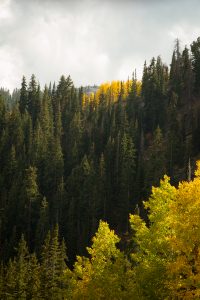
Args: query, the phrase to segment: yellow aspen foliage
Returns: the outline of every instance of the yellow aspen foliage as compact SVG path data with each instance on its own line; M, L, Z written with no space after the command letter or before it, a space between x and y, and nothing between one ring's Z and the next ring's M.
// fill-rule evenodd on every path
M196 176L193 181L180 183L176 195L176 200L171 205L170 209L172 218L171 219L171 226L173 226L174 233L170 238L170 242L173 253L173 260L168 262L167 269L170 276L170 283L169 288L179 297L183 299L200 299L200 161L197 164L198 167L195 173Z
M87 94L83 94L82 102L83 106L84 107L85 107L88 101L88 97Z
M137 282L137 290L141 293L141 298L148 299L200 299L200 162L198 162L194 180L187 182L181 182L177 189L169 184L169 179L166 175L162 181L161 179L160 187L156 188L152 187L152 194L149 201L145 202L145 207L149 213L149 226L137 215L130 215L130 223L134 233L134 241L136 246L136 250L132 255L134 268L132 270L132 279Z
M89 257L78 257L76 262L69 283L69 299L112 299L154 300L200 299L200 162L197 162L197 169L195 173L195 178L189 182L180 182L177 188L170 184L170 178L166 176L160 182L160 187L152 187L152 193L148 201L144 202L144 206L148 213L148 220L147 224L139 215L130 215L130 223L132 230L132 249L127 256L116 247L120 240L113 230L110 230L106 222L101 221L97 232L92 241L93 243L91 247L87 249Z
M100 221L99 229L93 239L93 243L91 248L86 248L91 258L81 257L77 257L77 261L75 264L73 281L74 289L73 287L72 299L89 299L93 300L104 299L128 299L127 290L125 287L126 283L126 279L125 266L126 262L124 256L116 246L119 241L119 239L112 229L110 231L108 224L106 222Z
M84 94L83 97L83 107L85 107L87 103L95 102L93 103L98 104L102 96L106 99L106 103L110 102L114 103L118 101L119 96L123 88L122 98L125 102L127 98L130 92L131 92L132 80L122 81L114 81L102 83L99 87L95 94L94 93L88 94ZM141 82L137 80L136 85L136 90L137 88L136 94L139 96L141 93Z

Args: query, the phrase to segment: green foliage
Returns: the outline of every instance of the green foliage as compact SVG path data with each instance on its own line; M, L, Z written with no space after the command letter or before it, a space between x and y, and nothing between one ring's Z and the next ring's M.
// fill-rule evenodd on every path
M130 220L132 230L134 230L134 240L137 246L136 251L132 256L132 258L136 265L133 276L137 277L137 284L138 284L144 299L163 299L166 297L164 285L165 285L166 273L166 260L171 259L169 245L167 237L171 232L172 230L169 225L168 218L169 207L175 196L175 188L169 184L169 178L165 177L159 188L152 188L152 194L148 202L145 203L145 208L149 210L149 215L148 215L151 226L148 228L143 220L137 215L131 215Z
M8 298L9 299L13 299L14 296L17 299L26 299L27 297L27 293L28 275L28 266L29 254L27 246L23 236L22 235L17 251L17 256L11 262L11 259L7 268L5 278L6 278L5 283L5 289L4 293Z
M93 243L91 248L86 248L91 258L81 257L77 257L77 261L75 264L73 278L74 276L72 299L127 299L127 294L125 288L126 283L125 264L125 260L122 253L117 249L116 245L119 241L119 239L112 230L110 230L107 223L101 221L99 225L99 229L93 239Z
M158 126L154 133L153 138L144 156L144 164L145 182L144 182L146 190L149 191L151 188L153 184L154 184L158 185L160 180L166 172L166 155L165 151L166 148L164 143L165 143L161 129Z
M30 255L23 235L19 243L16 257L12 260L10 260L6 268L1 267L0 287L1 299L49 299L63 299L67 289L67 283L64 277L64 271L67 272L65 263L66 257L66 250L64 242L59 243L58 236L58 225L51 234L49 232L44 243L41 253L41 261L39 261L34 253ZM5 272L5 280L3 276Z
M83 284L87 297L96 297L91 287L95 285L100 292L99 297L132 299L134 294L135 299L165 297L172 288L172 284L163 291L162 287L166 266L159 254L165 255L160 247L166 247L166 253L171 253L163 233L156 224L168 233L166 225L169 207L165 210L160 201L164 199L156 194L151 197L150 204L149 227L137 215L132 223L136 222L141 231L134 227L136 236L143 233L144 241L130 240L129 212L136 210L146 221L148 212L143 208L142 199L149 197L151 185L158 185L164 173L169 173L173 185L186 178L189 159L192 170L200 151L199 135L200 130L199 79L199 38L191 44L190 51L186 46L182 52L178 39L175 44L170 69L162 61L160 57L152 58L149 64L145 62L142 81L137 80L135 71L132 79L125 82L116 81L102 84L95 93L87 93L88 89L82 88L75 88L70 76L61 76L60 81L42 89L33 74L29 82L23 77L20 91L16 89L12 96L7 90L0 89L0 224L1 261L8 267L1 268L0 285L0 294L4 293L6 287L7 299L21 292L22 298L40 298L43 289L46 299L56 296L60 299L74 295L73 284ZM138 251L134 263L131 258L125 259L119 249L110 242L116 240L105 223L101 223L95 242L87 254L85 249L90 243L101 219L110 224L121 237L120 248L128 247L127 254L133 244L134 251L140 247L148 249L150 257L146 258L146 252ZM58 224L61 239L64 238L68 246L69 266L73 265L76 255L89 255L89 258L79 258L81 268L86 265L87 271L83 281L72 276L72 272L65 268L65 251L58 238L58 230L51 231ZM23 233L31 254L21 254L22 259L13 255ZM105 266L101 258L94 255L100 245L95 245L98 240L105 244L108 261ZM159 204L160 219L151 220L155 215L154 197ZM166 191L171 189L165 179L160 186L168 200ZM51 232L45 243L40 261L40 249L49 230ZM114 250L114 261L109 255L109 246ZM104 232L111 244L106 244L102 236ZM102 273L96 270L97 263L103 266ZM183 279L176 284L187 285ZM181 261L189 261L187 254ZM117 293L112 291L112 285L116 287ZM18 268L23 270L20 274L16 273ZM33 274L29 274L30 267L34 270ZM141 263L136 262L141 254ZM94 274L98 274L99 282L95 278ZM87 286L86 277L91 281ZM193 269L198 267L191 262ZM157 262L154 266L154 254ZM195 249L191 250L194 258ZM148 295L143 291L148 289ZM120 282L124 277L126 281Z
M199 208L200 204L200 161L193 181L187 182L181 182L177 188L171 185L169 177L165 175L158 188L153 187L151 196L144 204L145 209L148 210L148 225L138 214L130 215L130 223L132 231L129 235L130 243L129 252L121 251L118 246L120 239L105 221L100 221L98 230L93 238L91 247L87 247L88 256L78 256L71 272L66 266L66 251L64 241L59 242L58 225L53 231L48 233L41 251L41 258L39 262L34 253L30 255L23 235L19 244L16 257L10 261L6 267L1 266L0 281L0 291L2 299L109 299L139 299L198 299L200 294L199 280L200 276L200 240L199 236L200 226Z
M22 114L25 113L25 112L28 108L28 95L27 88L26 79L23 75L22 81L20 93L19 108L19 109Z
M192 60L192 64L194 72L195 78L195 87L197 92L199 92L200 80L200 38L198 37L196 41L195 41L191 44Z
M149 200L145 203L145 207L149 212L149 228L139 216L133 214L130 218L131 226L134 231L134 240L136 244L136 251L132 254L132 258L135 265L133 272L133 277L136 278L138 287L144 299L198 299L200 291L199 280L200 273L199 270L199 232L200 225L199 212L199 191L200 181L199 174L200 166L198 161L198 167L195 179L190 182L184 182L180 183L177 189L169 184L169 179L166 175L158 188L152 188L152 194Z
M63 286L62 279L63 273L66 268L65 259L66 261L66 251L64 242L60 243L58 235L58 226L56 226L52 233L49 232L45 240L41 255L41 292L45 300L46 299L63 299L62 292Z

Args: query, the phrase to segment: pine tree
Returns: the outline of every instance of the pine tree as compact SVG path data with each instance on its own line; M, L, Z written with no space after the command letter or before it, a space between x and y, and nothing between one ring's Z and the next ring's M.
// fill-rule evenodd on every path
M134 194L133 187L134 183L135 165L135 150L133 142L131 138L128 134L124 133L121 140L120 149L120 161L119 166L120 164L119 187L119 196L118 201L119 208L118 213L120 217L121 221L121 225L120 227L127 231L128 229L128 215L130 208L130 202L133 198L133 192Z
M11 259L10 259L6 269L5 276L5 284L3 292L3 297L1 298L9 299L13 299L15 296L15 300L16 298L18 293L17 288L17 276L16 261L11 261Z
M1 263L0 268L0 299L3 299L5 286L5 272L4 268L3 263Z
M40 120L40 122L43 133L44 138L43 139L43 144L44 142L47 148L47 145L49 137L51 137L53 133L53 118L52 111L51 100L49 95L49 91L46 85L43 93L43 97L42 99L41 108L39 112L38 112Z
M41 101L40 96L41 98L40 86L36 81L35 75L33 74L30 81L28 91L28 111L31 116L33 124L33 128L35 128L41 109Z
M53 234L48 233L42 250L41 265L41 292L45 300L46 299L63 299L62 290L63 288L62 283L62 279L63 273L66 268L65 259L66 261L66 255L64 243L59 243L58 230L58 226L56 226L52 233Z
M4 296L5 294L5 299L27 299L27 295L28 273L29 253L23 234L22 236L18 246L17 253L17 254L13 261L10 260L8 266L6 270L5 281L5 289Z
M190 107L191 107L191 100L192 92L194 84L194 77L192 69L192 64L188 48L186 46L184 50L183 49L182 57L183 83L183 93L182 97L186 98L185 99L185 104L189 105L187 106Z
M36 233L36 249L39 250L44 241L50 226L49 223L49 210L48 203L45 197L44 197L40 206L39 217L37 224Z
M191 44L192 60L192 64L195 77L195 89L198 93L199 92L200 86L200 37L198 37L196 41L195 41Z
M106 169L104 155L102 152L99 163L99 180L98 185L99 205L101 208L101 212L100 214L102 219L105 220L106 220L107 214L107 209L108 211L107 204L108 206L107 199L106 182Z
M19 109L22 115L23 114L24 114L28 107L28 96L27 87L26 80L25 76L23 76L22 81L20 92L19 108Z
M27 299L37 300L38 299L42 298L42 295L40 287L40 266L37 258L35 254L31 254L29 260L28 265L27 290Z
M162 178L166 171L166 157L164 140L163 135L161 130L158 126L156 130L155 130L153 139L152 143L147 150L145 154L144 165L145 180L144 187L148 195L149 190L152 186L153 185L158 185L161 178Z
M25 184L25 211L27 223L26 234L27 232L27 238L29 245L31 245L31 241L33 241L34 231L36 222L35 215L38 209L38 205L39 193L37 182L37 169L34 167L30 166L26 171Z
M0 134L2 135L4 128L5 130L6 120L6 107L5 102L1 95L0 96Z

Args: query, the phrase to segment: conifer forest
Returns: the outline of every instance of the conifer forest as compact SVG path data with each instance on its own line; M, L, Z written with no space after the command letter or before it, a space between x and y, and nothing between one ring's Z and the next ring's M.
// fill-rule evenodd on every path
M63 299L112 300L200 299L200 41L199 37L188 47L182 48L177 40L173 51L170 65L165 65L159 55L144 63L142 79L138 79L134 69L132 78L122 81L105 82L93 89L75 86L69 74L62 75L57 83L48 83L43 89L34 74L29 78L22 77L21 87L10 94L8 90L1 88L0 95L0 299L34 299L59 300Z

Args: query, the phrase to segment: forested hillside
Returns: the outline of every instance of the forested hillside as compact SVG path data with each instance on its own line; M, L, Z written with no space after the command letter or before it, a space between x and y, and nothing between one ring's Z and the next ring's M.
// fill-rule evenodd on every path
M120 239L108 228L107 223L101 222L98 232L93 240L93 246L88 251L94 261L103 245L110 247L108 263L105 278L116 272L124 272L132 260L130 254L140 247L130 240L129 213L137 213L141 218L131 217L131 225L134 230L145 255L145 247L150 247L149 253L156 259L154 271L151 258L147 263L158 278L157 267L162 274L162 258L151 253L152 247L145 239L149 239L155 227L162 239L162 230L153 225L148 229L142 219L148 221L142 200L149 198L152 185L156 186L166 173L171 179L170 193L175 193L175 188L180 180L192 180L194 172L195 162L200 156L200 37L189 48L180 49L179 41L176 42L170 67L162 62L161 57L153 58L149 63L145 62L142 80L137 80L135 71L132 78L123 82L117 81L102 84L95 93L87 93L85 88L76 88L70 76L62 76L57 84L50 84L42 90L33 74L29 82L23 77L20 91L15 90L12 96L1 88L0 107L0 254L3 265L8 265L6 278L11 278L18 268L25 268L23 275L19 280L22 285L28 268L35 271L34 278L29 278L30 282L37 281L40 271L43 277L38 285L48 283L52 267L56 274L52 286L61 290L71 275L69 268L63 273L67 264L71 269L76 255L87 255L86 246L91 245L91 240L98 228L100 220L106 221L121 239L118 249L115 245ZM122 289L121 298L114 296L96 298L91 284L90 298L84 284L85 276L98 271L98 264L102 265L108 260L104 258L95 265L94 271L86 258L79 258L74 271L77 277L84 280L70 279L70 291L75 286L84 290L86 294L81 298L75 294L75 299L127 299L127 290L136 291L128 277L127 281L130 286L122 288L124 283L119 284L120 276L108 284ZM136 254L136 275L147 284L144 289L158 288L159 295L155 296L153 290L146 295L141 292L136 299L164 299L165 295L159 289L160 281L147 283L147 276L154 277L153 273L142 273L140 266L144 258L142 253ZM44 299L58 299L48 293L49 288L42 286L44 290ZM167 219L168 210L162 204L161 211L164 223ZM28 295L15 299L40 299L36 296ZM127 256L125 264L124 255L119 249L125 249ZM153 214L150 218L150 224L156 218ZM199 228L198 216L194 228ZM173 284L167 287L167 291L173 290ZM64 243L62 238L67 246L67 261ZM163 224L167 231L171 225ZM164 226L159 218L158 226ZM13 299L5 295L4 299ZM171 210L179 209L178 205ZM153 210L157 204L153 202ZM11 296L13 291L8 289ZM135 221L139 227L135 228ZM2 274L6 271L2 268Z

